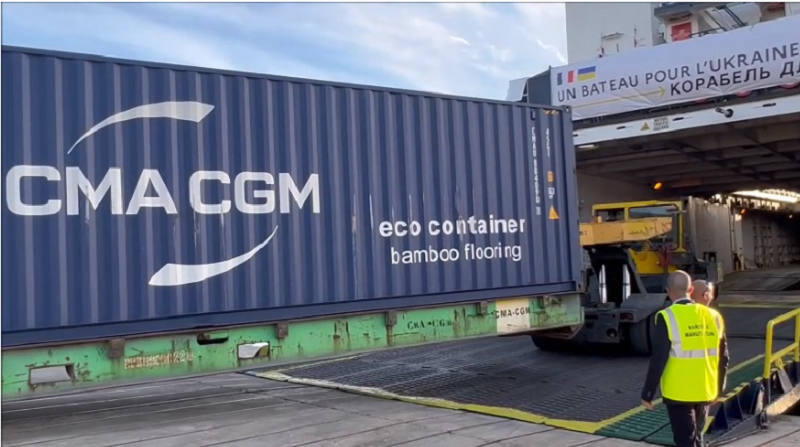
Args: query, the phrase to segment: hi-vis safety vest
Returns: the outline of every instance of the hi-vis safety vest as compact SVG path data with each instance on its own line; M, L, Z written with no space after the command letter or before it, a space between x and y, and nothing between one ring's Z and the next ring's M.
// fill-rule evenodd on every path
M671 345L670 356L661 381L662 396L667 399L680 402L709 402L718 398L719 376L719 346L724 330L724 323L719 313L703 305L692 303L673 305L659 312L666 323Z

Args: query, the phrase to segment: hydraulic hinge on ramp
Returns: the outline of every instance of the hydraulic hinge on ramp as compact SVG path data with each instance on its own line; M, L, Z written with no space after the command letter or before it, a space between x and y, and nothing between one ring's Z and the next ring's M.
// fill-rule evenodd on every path
M761 430L768 429L770 418L784 413L800 401L800 363L792 361L781 368L774 370L768 380L761 378L753 382L741 386L735 390L732 396L712 410L713 418L710 423L706 437L709 446L720 446L753 434Z

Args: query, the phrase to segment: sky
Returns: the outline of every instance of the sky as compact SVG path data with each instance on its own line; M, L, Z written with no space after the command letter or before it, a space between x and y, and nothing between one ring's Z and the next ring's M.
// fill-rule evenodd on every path
M537 74L551 66L566 65L566 33L564 5L560 3L516 4L473 3L373 4L345 3L338 4L166 3L3 3L2 8L2 44L78 52L133 59L419 90L504 100L510 80Z

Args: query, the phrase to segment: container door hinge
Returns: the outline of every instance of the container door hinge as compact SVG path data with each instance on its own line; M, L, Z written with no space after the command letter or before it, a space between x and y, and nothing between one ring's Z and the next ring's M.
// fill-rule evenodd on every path
M108 359L118 359L124 357L126 342L126 340L122 338L108 340Z

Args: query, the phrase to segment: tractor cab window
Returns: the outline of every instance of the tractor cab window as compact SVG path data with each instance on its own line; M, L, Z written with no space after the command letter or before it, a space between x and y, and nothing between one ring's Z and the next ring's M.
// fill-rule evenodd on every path
M624 208L615 209L597 210L594 215L601 218L603 222L611 222L624 220Z
M672 204L661 205L638 207L633 207L628 210L630 219L634 219L660 217L671 217L673 221L673 227L670 233L658 238L660 240L664 240L668 243L677 244L679 241L678 233L679 229L679 221L680 211L676 205Z

